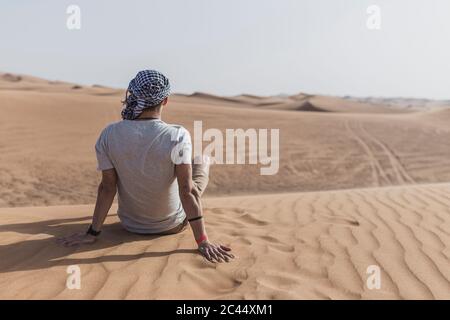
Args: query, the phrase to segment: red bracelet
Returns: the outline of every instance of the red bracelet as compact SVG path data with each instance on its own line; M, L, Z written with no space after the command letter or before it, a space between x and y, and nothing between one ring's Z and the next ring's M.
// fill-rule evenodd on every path
M206 240L208 240L207 235L205 234L203 234L200 238L196 239L196 241L198 245L202 242Z

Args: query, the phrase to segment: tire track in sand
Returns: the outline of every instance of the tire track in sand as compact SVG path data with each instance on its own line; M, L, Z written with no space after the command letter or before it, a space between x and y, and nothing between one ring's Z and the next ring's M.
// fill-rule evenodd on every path
M414 184L415 180L411 177L403 165L394 151L378 138L366 130L361 122L355 122L352 126L348 120L345 124L348 132L349 132L351 137L358 142L365 152L370 162L374 183L378 186L384 182L390 185L395 184L407 184L409 183ZM380 156L386 158L389 162L389 167L383 166L379 159ZM387 169L391 169L393 174L388 174Z
M394 172L397 178L397 181L403 184L406 183L415 183L414 179L410 176L400 161L399 158L392 149L387 146L387 145L370 133L363 127L362 123L359 123L360 132L362 133L375 144L379 146L384 152L387 157Z
M357 141L357 143L361 146L369 161L371 168L373 181L375 186L381 186L381 179L388 183L386 184L391 184L391 182L387 175L373 151L370 147L366 140L364 140L361 136L356 133L355 129L353 129L348 121L346 121L345 126L350 135L350 137Z

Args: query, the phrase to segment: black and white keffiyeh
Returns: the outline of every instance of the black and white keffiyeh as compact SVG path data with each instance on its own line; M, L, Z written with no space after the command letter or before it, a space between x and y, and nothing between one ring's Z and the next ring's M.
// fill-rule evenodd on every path
M170 93L170 84L168 79L160 72L153 70L145 70L138 72L135 78L130 81L125 98L124 107L121 114L123 119L131 120L135 119L147 108L160 104Z

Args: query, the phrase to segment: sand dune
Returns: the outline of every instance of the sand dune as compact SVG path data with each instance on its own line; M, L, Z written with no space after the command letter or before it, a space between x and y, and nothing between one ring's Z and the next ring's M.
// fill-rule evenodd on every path
M216 265L208 263L195 253L193 240L189 229L178 235L159 237L148 237L129 234L121 228L114 214L109 217L101 240L94 245L77 248L59 248L54 242L54 236L62 235L74 230L83 229L89 221L93 206L72 206L1 209L0 244L0 261L0 298L108 299L112 298L129 299L369 299L450 299L450 184L403 187L388 187L371 189L221 198L206 199L206 214L211 238L231 244L239 258L233 263ZM78 265L81 269L81 290L69 290L65 286L67 276L66 269L68 265ZM367 267L375 264L381 269L381 288L370 290L366 285Z
M273 128L280 129L280 166L278 174L271 176L260 176L259 165L220 165L212 168L211 181L205 196L217 196L326 190L419 183L445 182L450 180L450 150L447 146L450 136L445 116L449 109L408 113L351 113L330 111L330 102L324 107L328 112L290 112L221 101L203 96L199 98L174 95L165 111L164 118L167 122L183 124L193 133L193 121L203 120L203 129L217 128L223 131L228 128ZM19 82L0 81L0 107L2 111L0 118L0 207L73 204L86 204L94 202L98 180L93 146L102 128L111 122L119 120L124 91L95 86L72 89L74 84L51 84L47 81L22 76ZM299 95L292 98L298 104L307 99L312 102L311 108L318 108L325 105L325 98L308 95ZM270 99L265 97L257 98L246 95L246 99L261 100ZM237 184L235 177L243 178Z
M393 108L389 107L385 104L368 101L361 101L330 96L314 95L310 95L301 93L293 96L269 96L265 97L250 95L246 94L232 97L225 97L199 92L189 95L177 95L193 103L215 106L223 106L243 108L251 108L290 111L305 111L349 113L398 113L409 112L408 108Z
M87 86L61 81L50 81L25 75L19 75L7 73L0 73L0 91L10 91L14 92L19 91L33 91L43 93L65 93L70 95L79 93L80 94L103 95L121 95L125 92L120 89L115 89L97 85Z
M216 165L211 168L211 179L205 195L205 213L210 236L233 247L239 258L230 264L212 265L197 255L190 230L177 235L161 237L147 237L129 234L121 228L113 207L100 241L91 246L70 249L57 246L53 237L84 229L90 220L99 179L93 146L100 132L108 123L119 120L124 90L45 80L24 75L0 74L0 208L0 299L37 298L77 299L82 298L191 299L450 299L450 151L448 147L450 111L445 102L420 101L404 99L344 98L304 94L261 97L246 94L233 97L222 97L201 93L172 96L163 116L166 122L183 124L193 134L193 121L203 120L203 129L280 129L280 169L275 176L261 176L258 165ZM65 286L68 265L79 265L82 272L82 290L68 290ZM380 266L382 288L371 290L366 286L367 268L372 265Z

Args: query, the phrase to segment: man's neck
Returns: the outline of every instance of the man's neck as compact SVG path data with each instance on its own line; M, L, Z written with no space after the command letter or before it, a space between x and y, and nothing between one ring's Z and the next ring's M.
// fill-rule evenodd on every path
M149 111L145 111L136 119L161 119L161 112Z

